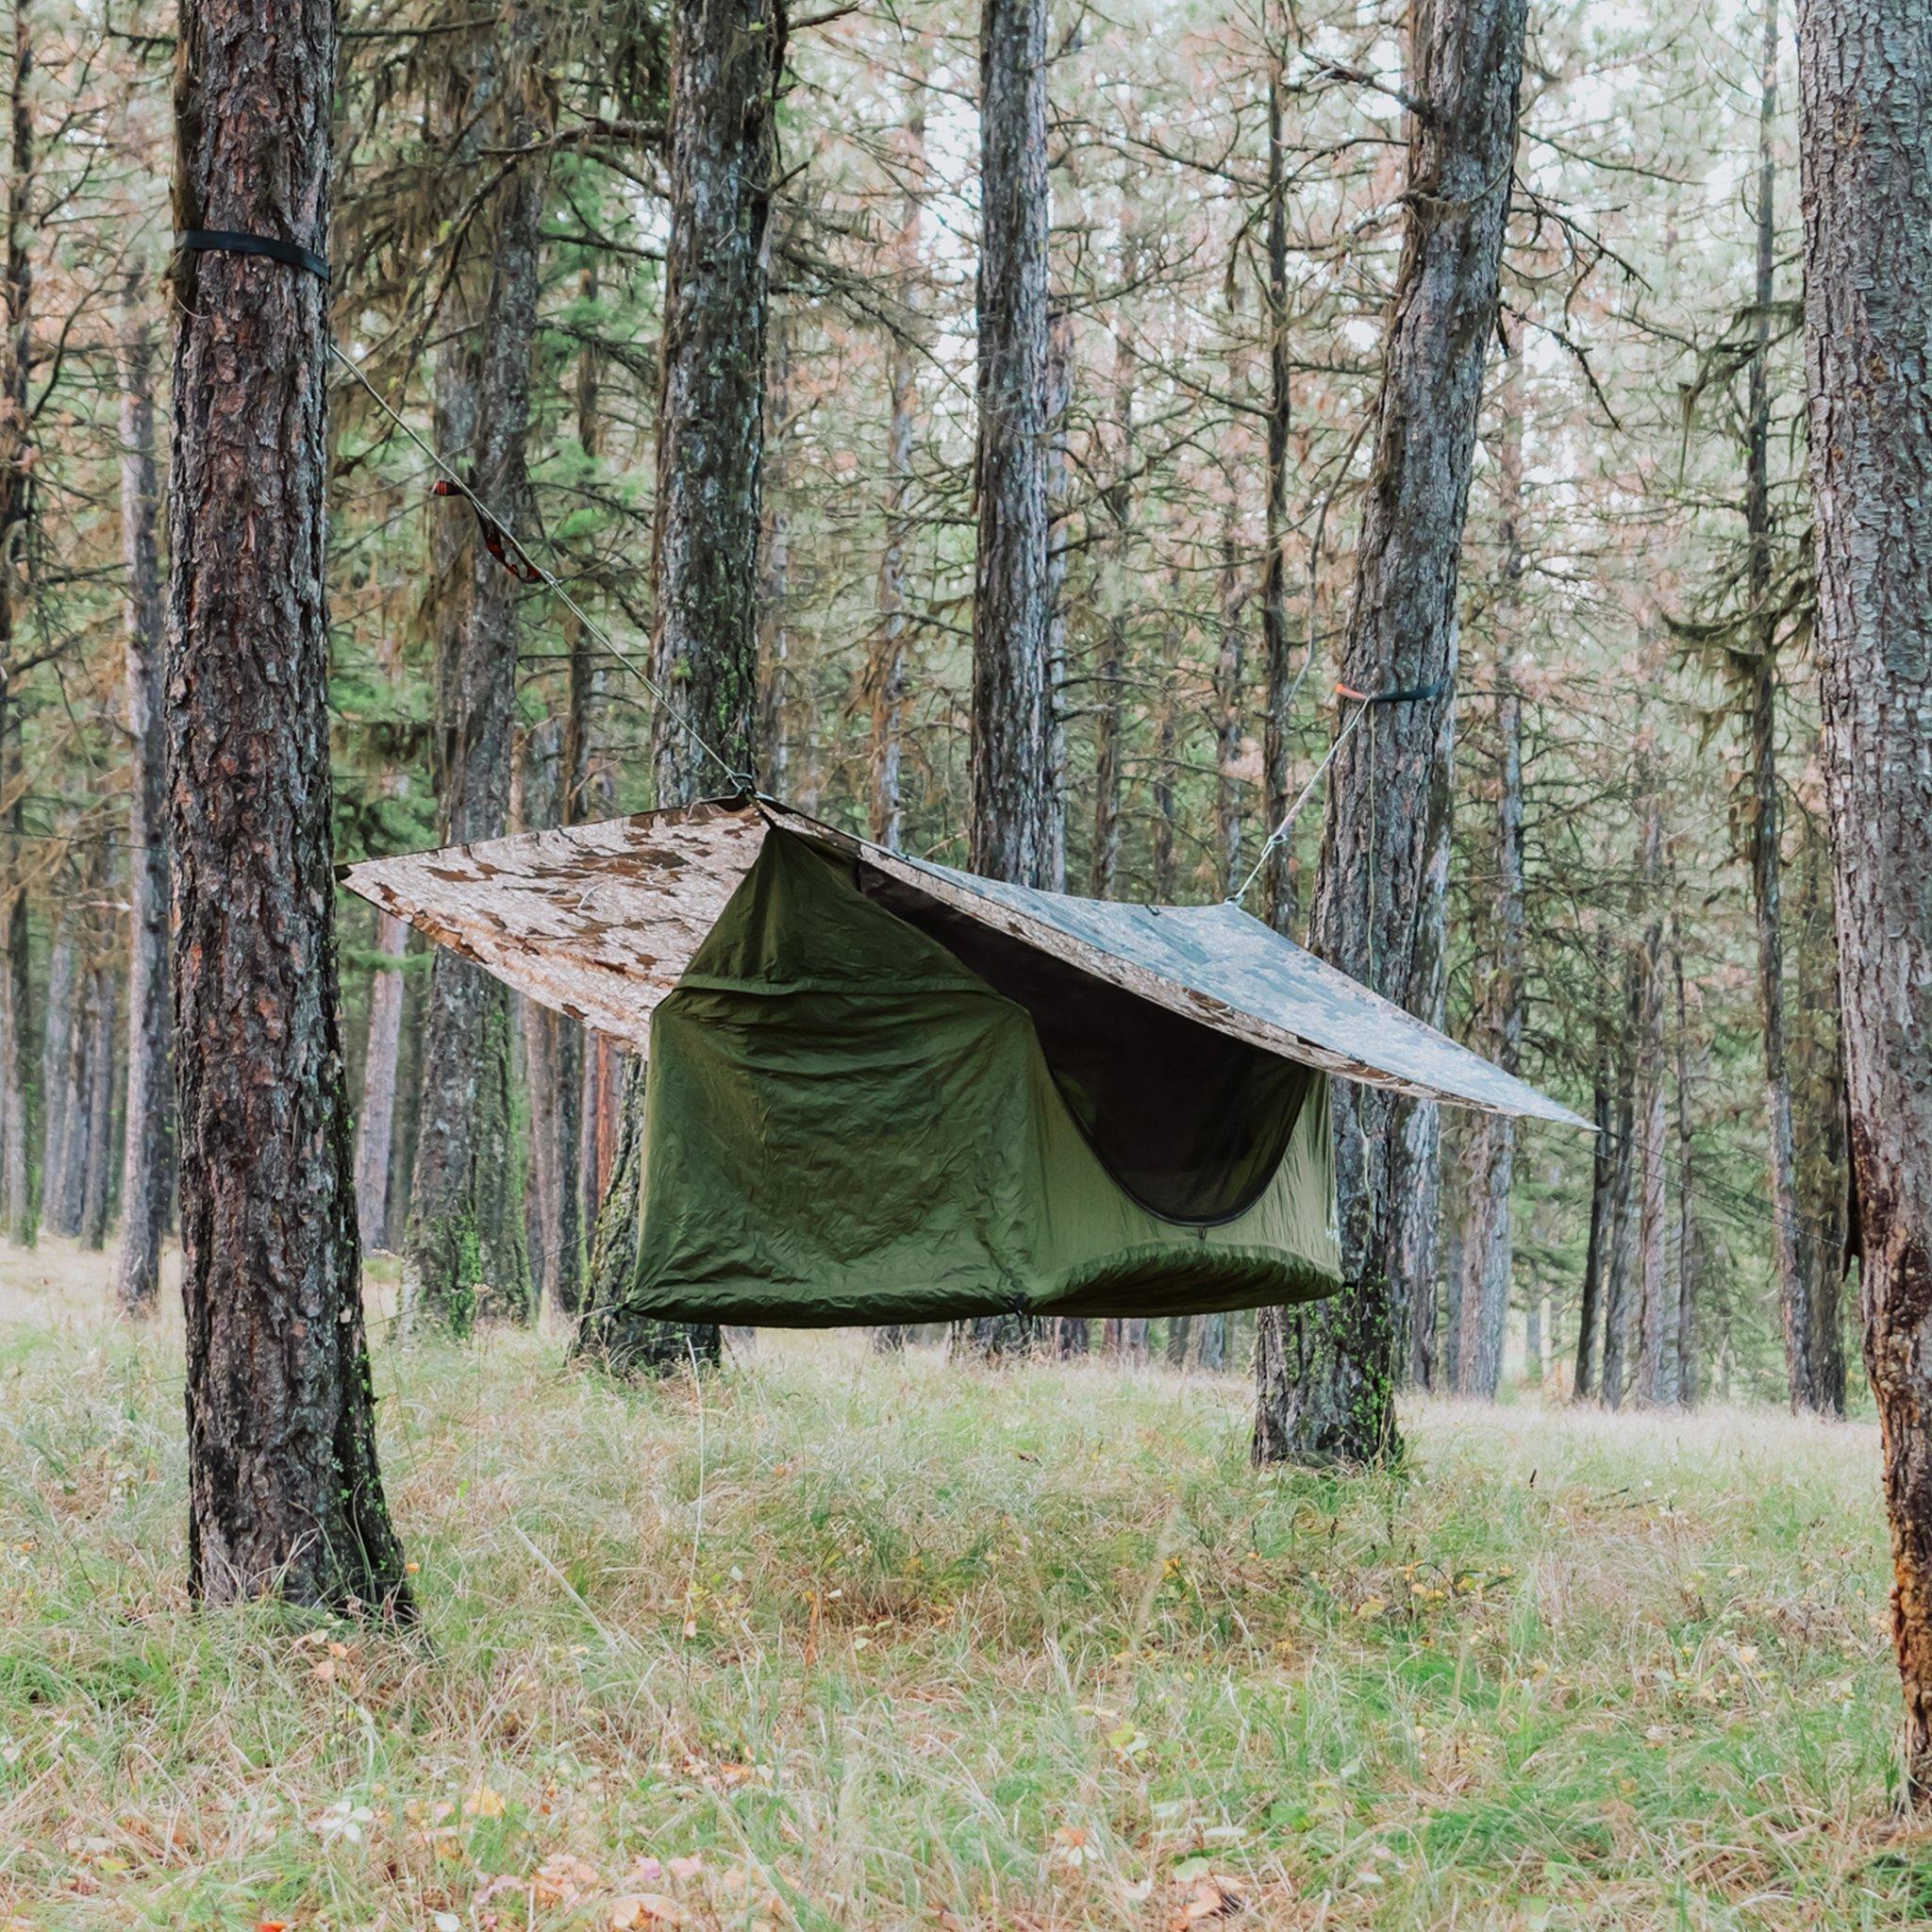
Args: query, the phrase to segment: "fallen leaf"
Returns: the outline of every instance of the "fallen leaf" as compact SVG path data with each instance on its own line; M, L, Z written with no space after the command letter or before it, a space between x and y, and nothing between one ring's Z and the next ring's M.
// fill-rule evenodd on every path
M499 1793L487 1785L477 1786L465 1799L463 1807L464 1816L490 1819L504 1816L505 1803Z
M1245 1902L1231 1879L1211 1874L1200 1882L1191 1892L1171 1924L1174 1932L1186 1932L1188 1928L1214 1921L1233 1918L1244 1909Z
M625 1894L612 1901L608 1920L611 1932L633 1932L633 1928L659 1925L679 1926L689 1923L689 1913L675 1901L660 1893Z

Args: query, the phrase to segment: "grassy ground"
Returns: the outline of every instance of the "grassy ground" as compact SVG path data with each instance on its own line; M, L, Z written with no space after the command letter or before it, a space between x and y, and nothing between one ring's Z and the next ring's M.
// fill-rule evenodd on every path
M851 1340L763 1338L755 1360L705 1389L627 1392L565 1370L556 1338L493 1334L468 1350L384 1348L377 1361L390 1491L427 1611L424 1641L307 1625L273 1608L195 1617L185 1607L178 1328L130 1334L101 1313L99 1266L50 1248L42 1259L0 1252L0 1928L204 1927L463 1932L488 1927L1750 1927L1902 1925L1932 1915L1932 1846L1891 1820L1896 1691L1882 1625L1885 1570L1871 1431L1723 1411L1678 1420L1410 1404L1413 1467L1399 1480L1250 1473L1241 1380L1048 1365L998 1375L955 1373L929 1352L877 1363Z

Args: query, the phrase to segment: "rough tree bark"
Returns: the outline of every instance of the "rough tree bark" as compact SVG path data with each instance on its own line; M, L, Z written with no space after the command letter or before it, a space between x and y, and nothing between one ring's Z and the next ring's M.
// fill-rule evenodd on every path
M660 709L653 722L658 798L662 806L689 801L723 786L717 759L746 776L752 769L758 665L756 599L769 281L765 240L776 164L774 98L786 54L783 0L679 0L673 13L671 58L670 223L658 439L654 676L679 703L676 718ZM634 1067L626 1083L619 1149L593 1241L590 1306L579 1344L619 1371L658 1373L722 1358L719 1328L644 1320L625 1310L623 1298L636 1261L644 1080Z
M41 1115L42 1141L40 1218L58 1233L59 1186L49 1178L64 1173L68 1108L73 1078L71 1057L78 994L76 981L78 970L77 918L71 903L57 924L49 950L41 1055Z
M526 1319L533 1306L512 1119L512 1024L508 992L499 980L441 947L432 964L409 1221L404 1242L405 1275L411 1309L463 1334L483 1312ZM469 482L512 531L529 527L526 454L546 165L533 157L511 168L496 190L481 246L489 286L472 336L444 344L444 366L464 403L446 407L448 447L467 450ZM511 787L521 583L484 546L468 506L456 502L445 510L466 540L447 580L454 590L437 656L436 758L441 843L470 842L504 834ZM520 11L491 65L489 119L500 146L536 144L551 112L535 43L541 28L534 13Z
M1088 879L1088 895L1101 900L1113 897L1119 882L1122 851L1125 724L1124 694L1134 617L1141 608L1141 587L1127 575L1127 558L1135 508L1135 462L1139 358L1125 304L1111 318L1112 366L1108 387L1112 405L1110 472L1101 494L1102 524L1097 589L1102 609L1091 701L1094 754L1093 798ZM1122 281L1131 286L1141 272L1141 255L1134 209L1124 216Z
M87 1091L89 1127L87 1157L81 1178L80 1235L86 1248L98 1252L106 1246L114 1176L114 1107L119 983L114 965L104 951L91 974L87 1009L89 1035Z
M1594 1024L1592 1180L1585 1267L1580 1291L1572 1393L1576 1400L1588 1399L1596 1393L1599 1341L1614 1199L1615 1167L1613 1072L1615 1064L1610 1026L1601 1008ZM1609 955L1608 936L1600 928L1594 949L1594 980L1599 989L1607 984Z
M1637 967L1639 991L1634 1112L1638 1218L1638 1396L1648 1406L1674 1406L1678 1398L1677 1304L1667 1268L1666 1107L1666 1055L1664 1039L1662 803L1654 774L1646 783L1641 817L1640 873L1648 918Z
M1270 383L1265 469L1265 551L1262 590L1262 626L1268 707L1264 731L1264 785L1268 825L1279 824L1290 805L1290 767L1292 741L1291 699L1295 682L1290 629L1286 542L1288 516L1288 456L1292 403L1288 312L1288 195L1284 122L1285 76L1278 59L1271 64L1268 104L1267 196L1267 304ZM1290 933L1299 914L1291 841L1285 841L1273 851L1264 885L1268 919L1277 931Z
M983 0L980 23L980 250L977 275L976 445L974 475L978 524L974 593L969 847L971 867L985 875L1033 886L1053 886L1063 845L1056 769L1050 478L1055 407L1048 275L1049 225L1045 0ZM1012 1313L962 1324L958 1338L972 1350L988 1357L1025 1350L1039 1341L1039 1324L1019 1307Z
M974 468L978 533L974 623L971 864L985 876L1045 886L1056 844L1050 662L1049 476L1051 388L1048 285L1048 183L1045 0L984 0L980 30L981 243L977 282L977 439Z
M1752 361L1747 374L1745 499L1747 622L1752 661L1746 698L1750 768L1749 849L1757 942L1757 985L1768 1133L1773 1243L1780 1296L1790 1401L1794 1410L1827 1408L1814 1359L1813 1251L1801 1233L1786 1006L1782 909L1781 808L1776 757L1778 615L1774 605L1769 463L1772 434L1769 357L1775 259L1774 201L1778 36L1776 0L1763 6Z
M1521 698L1514 676L1521 585L1524 565L1521 525L1523 507L1523 398L1520 352L1505 347L1497 399L1502 417L1499 459L1501 576L1491 608L1496 747L1492 943L1477 1049L1512 1074L1519 1070L1524 1022L1524 863ZM1493 1400L1501 1380L1513 1257L1511 1198L1514 1175L1515 1122L1507 1116L1483 1114L1469 1122L1469 1210L1464 1229L1456 1389L1460 1393Z
M327 289L317 276L279 261L216 253L177 261L167 688L171 827L177 920L174 958L190 1464L190 1591L210 1604L277 1594L302 1604L408 1615L411 1605L378 1474L338 1009L328 746L325 578ZM298 0L268 11L249 0L183 0L177 39L175 226L278 236L326 252L331 188L330 121L338 37L331 0Z
M1340 747L1330 773L1314 931L1324 957L1398 1003L1427 1014L1441 1000L1441 960L1432 911L1445 860L1457 570L1485 359L1496 315L1503 235L1513 171L1526 0L1443 0L1410 14L1409 86L1428 110L1409 113L1406 236L1387 343L1373 469L1358 544L1356 593L1341 665L1342 681L1359 691L1445 686L1434 700L1380 708ZM1433 1119L1379 1090L1342 1082L1334 1091L1344 1290L1334 1299L1262 1319L1290 1332L1258 1351L1255 1457L1366 1463L1399 1453L1393 1395L1414 1266L1435 1248L1435 1227L1420 1228L1432 1196Z
M1696 1319L1701 1291L1701 1235L1697 1219L1693 1061L1682 938L1674 920L1671 951L1675 1001L1675 1101L1678 1156L1676 1252L1676 1328L1678 1401L1688 1407L1697 1400L1696 1359Z
M166 822L165 652L160 575L152 339L144 311L145 277L131 275L124 295L120 431L126 720L131 763L128 821L130 849L127 1065L120 1251L117 1265L117 1294L124 1310L142 1313L154 1306L158 1291L160 1251L174 1184L174 1108L170 1065L170 990L168 961L172 895Z
M35 1229L28 1145L31 1129L28 1086L31 1014L27 892L25 877L25 791L17 676L19 600L31 510L32 426L28 396L33 275L30 249L36 158L31 91L35 50L27 0L16 0L13 22L4 283L5 331L0 340L0 809L8 833L0 858L0 1223L16 1242L31 1242Z
M399 916L380 911L375 920L375 951L378 962L372 975L369 1024L356 1154L356 1182L359 1235L365 1250L385 1249L389 1242L389 1181L395 1129L405 992L404 971L408 927Z
M906 558L912 533L912 463L919 400L917 346L909 333L909 319L892 336L889 358L891 409L888 436L884 543L879 571L877 629L867 679L870 701L869 758L869 830L874 841L891 850L899 850L903 833L904 708L907 692ZM904 174L895 261L908 292L919 271L925 176L925 91L921 71L909 77L898 163Z
M1825 766L1833 836L1850 1132L1868 1367L1878 1407L1894 1569L1892 1629L1905 1694L1907 1791L1917 1805L1932 1804L1932 764L1925 759L1926 720L1932 713L1932 16L1914 0L1801 0L1798 8L1811 472L1816 510Z
M1244 754L1243 702L1246 672L1245 590L1242 584L1233 510L1235 497L1230 491L1220 539L1220 641L1213 683L1216 733L1216 767L1215 867L1223 896L1231 894L1241 884L1245 784L1241 768Z
M1641 984L1635 949L1625 949L1622 978L1623 1024L1615 1052L1616 1096L1610 1136L1613 1151L1604 1266L1601 1397L1610 1408L1620 1408L1625 1390L1631 1307L1629 1290L1633 1238L1632 1193L1636 1171L1635 1149L1636 1041L1640 1024Z

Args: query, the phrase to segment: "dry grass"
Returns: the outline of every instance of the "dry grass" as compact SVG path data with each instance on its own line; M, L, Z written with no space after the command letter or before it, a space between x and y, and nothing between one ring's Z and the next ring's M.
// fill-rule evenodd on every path
M1510 1407L1412 1406L1415 1464L1404 1479L1251 1474L1242 1384L1088 1366L962 1375L928 1353L877 1363L849 1339L764 1338L755 1361L707 1388L628 1392L565 1370L556 1337L493 1334L470 1349L381 1350L386 1469L428 1615L423 1641L308 1625L275 1608L196 1617L184 1604L178 1332L132 1333L108 1318L101 1261L0 1253L0 1928L256 1927L413 1932L680 1923L695 1927L1843 1927L1922 1922L1932 1900L1932 1848L1891 1822L1896 1694L1881 1623L1885 1574L1871 1432L1727 1411L1669 1421Z

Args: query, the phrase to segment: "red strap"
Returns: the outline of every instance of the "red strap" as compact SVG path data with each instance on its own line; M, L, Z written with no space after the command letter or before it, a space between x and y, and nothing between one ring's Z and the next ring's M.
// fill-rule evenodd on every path
M455 483L442 477L433 484L431 493L438 497L462 496L472 503L486 548L491 556L521 581L526 584L536 584L544 581L542 572L530 562L518 546L518 554L513 557L509 554L508 540L499 525L471 497Z

